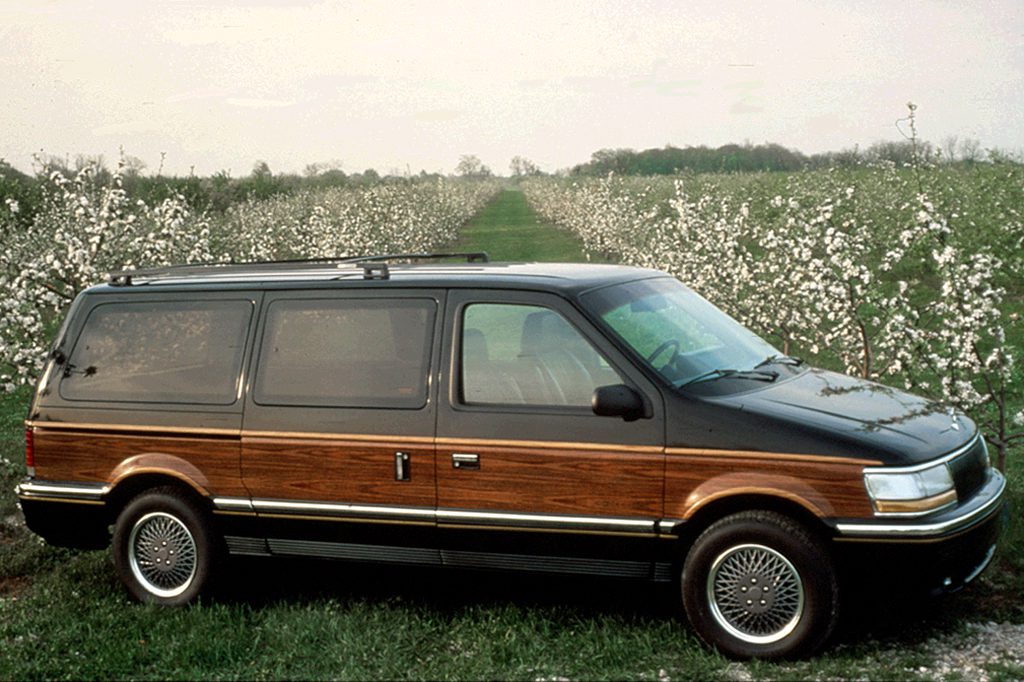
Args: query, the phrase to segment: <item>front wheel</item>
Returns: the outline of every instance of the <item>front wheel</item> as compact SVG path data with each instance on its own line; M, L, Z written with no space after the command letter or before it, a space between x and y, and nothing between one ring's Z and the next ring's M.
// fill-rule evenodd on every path
M830 556L825 547L802 526L784 515L765 511L748 511L728 516L713 524L700 535L686 558L682 578L683 601L690 621L701 638L727 655L739 658L780 658L811 654L826 640L836 623L838 611L838 585Z
M157 488L139 495L126 506L117 519L113 541L113 558L118 574L132 596L140 601L171 606L185 604L197 597L208 583L216 552L216 541L202 513L190 500L174 488Z

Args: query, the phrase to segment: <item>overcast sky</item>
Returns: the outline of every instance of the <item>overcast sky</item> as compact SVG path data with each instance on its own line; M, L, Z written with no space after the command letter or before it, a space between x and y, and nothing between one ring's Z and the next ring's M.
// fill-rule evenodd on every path
M166 151L165 172L208 174L227 168L235 175L248 174L256 160L266 160L274 172L300 172L307 163L340 159L344 171L452 171L462 154L475 154L499 174L506 174L511 156L523 155L549 171L586 161L596 149L776 142L809 153L901 139L893 121L905 115L908 100L917 103L920 135L937 143L951 134L1012 151L1024 150L1024 0L984 2L850 1L767 2L687 1L602 0L370 2L64 2L0 0L0 156L24 171L32 168L32 154L102 154L113 163L120 147L155 170Z

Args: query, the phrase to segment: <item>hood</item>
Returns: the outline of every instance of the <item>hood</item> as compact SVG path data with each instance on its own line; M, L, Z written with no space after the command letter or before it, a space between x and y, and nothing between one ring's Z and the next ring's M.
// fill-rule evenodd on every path
M970 419L932 401L880 384L824 370L812 368L789 379L768 385L764 389L714 398L713 402L726 403L734 408L775 421L781 421L832 440L844 441L848 446L863 447L863 456L878 457L893 465L910 465L924 462L962 446L975 436L976 427Z

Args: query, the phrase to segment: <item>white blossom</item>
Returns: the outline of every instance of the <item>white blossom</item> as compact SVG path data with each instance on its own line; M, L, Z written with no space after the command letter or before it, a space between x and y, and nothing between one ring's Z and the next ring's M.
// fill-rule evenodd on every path
M588 252L670 272L736 318L789 352L809 353L817 361L868 378L899 375L905 385L966 410L992 404L992 387L1009 387L1011 400L1021 400L1021 385L1013 383L1013 356L1006 348L1005 324L1020 324L1002 313L1007 295L998 278L1001 272L1023 273L1024 229L1019 200L1008 200L1002 215L1011 262L1004 263L975 239L971 212L959 204L973 187L937 187L942 199L914 187L910 175L890 165L864 172L797 173L786 177L784 193L764 192L768 183L701 176L686 183L655 178L533 179L523 185L532 204L552 221L578 235ZM976 210L990 210L992 186L979 186ZM1020 184L1006 183L998 190L1019 198Z
M154 204L129 199L121 184L120 169L105 182L88 166L71 179L55 172L46 187L43 205L27 230L13 230L0 223L0 233L15 235L0 271L0 367L11 374L0 386L5 392L34 379L40 371L50 338L71 299L82 289L102 281L109 270L212 260L247 260L429 251L454 241L459 227L480 209L500 187L494 182L411 181L358 188L307 192L262 202L250 201L232 207L222 219L194 211L179 193Z

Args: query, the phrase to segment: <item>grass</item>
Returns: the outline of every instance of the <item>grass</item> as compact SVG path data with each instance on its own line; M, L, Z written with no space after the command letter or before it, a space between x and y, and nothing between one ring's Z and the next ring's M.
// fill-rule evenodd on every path
M532 210L521 191L513 189L505 189L464 228L455 249L462 251L487 251L492 261L582 262L586 260L581 243L567 232L553 228Z
M0 679L72 679L95 678L173 679L546 679L567 678L600 679L724 679L742 670L756 678L857 677L915 679L914 669L929 662L923 645L930 637L955 631L966 622L997 620L1024 621L1018 596L1022 588L1020 523L1005 536L998 563L973 587L960 594L924 603L874 600L848 609L835 643L814 660L784 665L758 663L736 666L700 645L681 615L674 586L589 578L524 576L417 568L377 567L322 561L236 559L225 568L232 579L201 604L179 610L142 606L130 601L116 579L107 552L78 552L45 546L14 519L12 486L21 475L21 428L25 395L0 401L0 422L4 426L0 454L14 465L4 465L0 493L4 514L0 544ZM1011 472L1014 492L1022 488L1017 466Z
M0 398L0 679L198 679L646 679L827 678L920 679L917 668L929 664L928 639L957 631L966 623L992 620L1024 623L1024 532L1016 517L1004 538L996 562L974 586L958 594L921 603L879 597L847 605L835 642L814 660L788 664L732 664L700 644L682 617L675 586L582 577L552 577L398 567L367 567L346 562L233 559L223 573L231 577L211 597L189 608L164 609L133 604L117 581L107 552L78 552L45 546L21 524L12 488L24 473L22 426L28 393ZM530 259L536 243L556 244L551 257L577 261L574 243L538 224L516 191L504 192L467 230L465 248L484 248L500 259ZM1010 457L1011 500L1021 508L1024 468ZM996 665L992 672L1008 680L1020 675L1020 667ZM530 230L529 244L516 245L515 229Z

